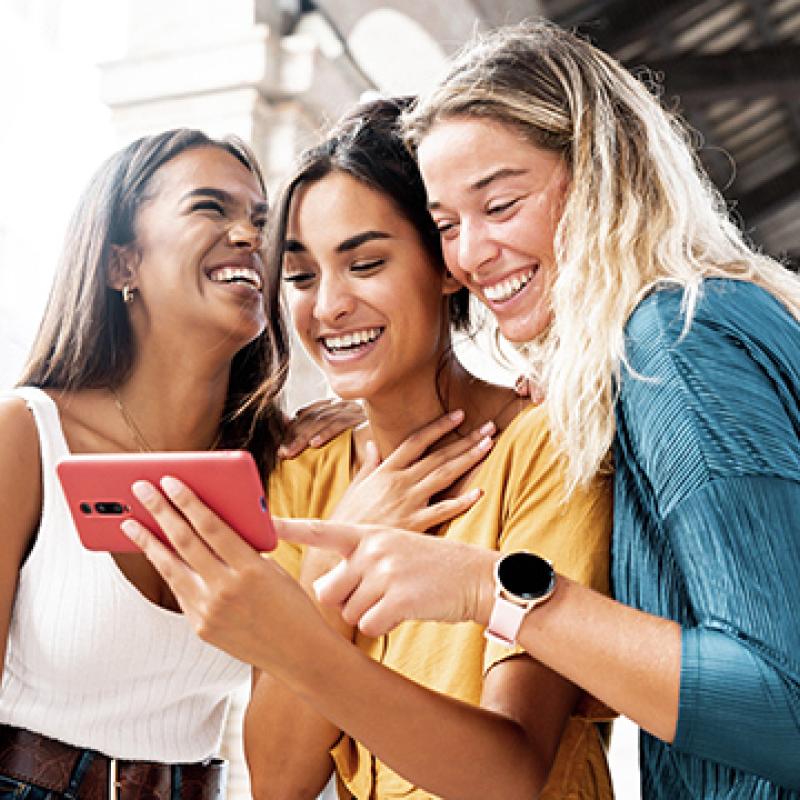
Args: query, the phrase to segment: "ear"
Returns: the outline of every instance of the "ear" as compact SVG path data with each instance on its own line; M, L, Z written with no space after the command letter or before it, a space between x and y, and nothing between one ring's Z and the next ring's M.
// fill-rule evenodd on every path
M111 249L107 272L107 286L120 292L125 284L132 288L136 288L136 276L138 261L134 247L130 245L125 246L117 245L111 245Z
M452 274L449 270L446 270L442 285L442 291L443 295L447 296L455 294L464 287Z

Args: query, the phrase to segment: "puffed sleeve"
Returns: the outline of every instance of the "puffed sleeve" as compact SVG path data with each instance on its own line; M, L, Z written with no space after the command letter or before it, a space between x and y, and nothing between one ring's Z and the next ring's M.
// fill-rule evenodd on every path
M268 479L268 502L271 515L278 517L301 517L310 515L308 508L315 473L314 462L302 457L280 461ZM303 547L280 539L277 546L270 556L284 569L297 580L299 576L303 555Z
M642 503L649 507L674 563L681 600L676 615L683 623L679 719L673 748L753 773L787 787L800 788L800 617L797 600L800 577L800 326L775 298L750 283L708 280L689 331L684 331L680 292L660 291L648 298L633 315L628 330L627 357L618 406L618 424L624 457L631 460Z
M612 497L610 481L606 478L597 477L587 486L578 488L570 495L565 494L568 481L565 459L552 441L543 408L528 411L513 431L513 443L506 456L504 469L497 472L493 481L484 487L487 493L502 499L498 515L500 521L497 540L491 544L503 553L529 549L550 560L558 573L603 593L609 593L609 559L612 518ZM523 652L520 647L510 650L502 645L490 642L485 649L485 670L511 655Z

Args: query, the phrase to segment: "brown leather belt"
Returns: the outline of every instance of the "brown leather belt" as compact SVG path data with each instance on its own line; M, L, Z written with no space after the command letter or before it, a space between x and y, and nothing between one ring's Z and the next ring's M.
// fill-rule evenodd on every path
M164 764L153 762L118 760L95 751L71 746L39 734L10 726L0 725L0 775L83 800L107 800L112 797L124 800L225 800L227 763L220 759L211 759L205 762L186 764Z

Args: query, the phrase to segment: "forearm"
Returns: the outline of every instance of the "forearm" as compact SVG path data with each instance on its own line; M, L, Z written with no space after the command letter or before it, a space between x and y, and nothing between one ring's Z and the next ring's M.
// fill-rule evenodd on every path
M442 797L474 798L482 800L488 796L532 798L542 789L549 768L521 726L507 717L453 699L429 690L373 661L354 646L340 639L327 643L318 650L319 658L307 669L282 676L289 686L319 712L352 737L365 745L376 757L410 782Z
M284 684L268 674L254 670L253 691L245 718L245 752L250 773L252 794L255 800L297 799L315 798L326 784L332 772L333 764L329 751L341 734L340 730ZM303 560L298 580L308 592L315 578L337 560L327 561L324 553L307 552ZM345 625L334 609L317 607L329 625L347 640L352 639L352 629Z
M532 656L662 740L670 742L674 736L678 712L680 686L681 628L676 623L630 608L586 587L559 576L558 588L550 600L527 616L520 630L518 641ZM488 616L488 610L483 610L484 624Z
M295 798L301 800L317 797L329 778L333 767L329 750L340 734L339 730L287 687L267 674L261 673L255 678L253 692L244 718L244 743L246 760L250 772L251 792L255 800Z

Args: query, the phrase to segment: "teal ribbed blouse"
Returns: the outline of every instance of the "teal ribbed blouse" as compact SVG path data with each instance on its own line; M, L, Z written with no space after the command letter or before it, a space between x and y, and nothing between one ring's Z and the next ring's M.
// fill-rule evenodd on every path
M679 719L672 746L643 733L640 752L643 798L800 799L800 325L776 298L751 283L716 279L706 281L690 328L685 334L680 290L664 289L652 293L636 308L627 325L627 365L623 368L618 402L612 579L615 596L622 602L681 623L683 629Z

